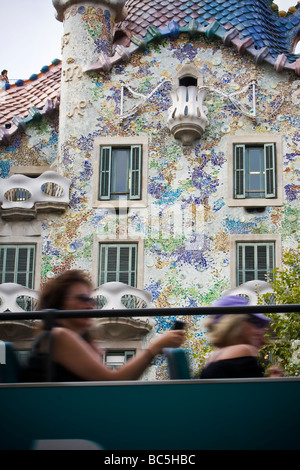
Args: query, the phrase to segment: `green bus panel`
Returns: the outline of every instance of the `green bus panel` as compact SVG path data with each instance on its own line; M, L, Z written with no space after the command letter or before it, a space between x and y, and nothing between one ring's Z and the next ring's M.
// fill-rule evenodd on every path
M54 384L0 384L0 449L34 449L45 440L87 440L106 450L158 450L265 449L300 449L300 409L299 405L300 389L300 379L279 379L208 381L203 380L148 382L141 382Z

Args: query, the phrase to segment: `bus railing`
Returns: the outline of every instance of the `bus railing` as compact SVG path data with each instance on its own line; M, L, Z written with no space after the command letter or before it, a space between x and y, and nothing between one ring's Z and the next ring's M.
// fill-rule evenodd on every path
M300 312L300 304L285 304L281 305L273 304L271 305L233 306L227 307L217 307L213 306L203 307L183 307L161 308L129 309L118 309L106 310L102 309L74 310L59 310L51 309L27 312L8 312L0 313L0 321L19 320L50 320L54 318L96 318L119 317L147 317L186 316L197 316L221 314L237 314L241 313L248 314L260 313L265 314L279 313L283 314L287 314L295 312Z

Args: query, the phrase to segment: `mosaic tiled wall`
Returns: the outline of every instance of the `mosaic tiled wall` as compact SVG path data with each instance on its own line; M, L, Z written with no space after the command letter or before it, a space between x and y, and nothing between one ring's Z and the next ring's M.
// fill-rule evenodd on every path
M152 292L154 306L159 307L179 306L184 307L208 305L226 289L230 287L230 261L229 254L230 234L281 234L283 250L294 244L299 220L299 159L300 123L299 112L300 80L286 73L277 73L267 66L256 66L249 58L237 55L233 50L201 38L192 44L182 36L175 41L166 41L132 57L130 63L117 66L107 75L94 74L83 77L88 86L80 88L86 107L73 117L61 116L61 120L69 120L69 131L64 134L59 151L59 166L65 176L72 180L70 209L62 216L41 216L43 245L42 278L46 279L66 269L77 267L93 272L93 246L95 236L109 237L109 228L117 219L107 210L93 207L93 174L95 167L95 139L100 136L130 136L147 135L149 140L148 171L148 211L159 210L162 221L172 206L184 213L201 208L204 219L204 233L189 233L190 237L173 235L171 230L166 230L161 237L145 223L144 213L134 209L129 210L128 227L131 234L144 237L144 275L143 288ZM220 93L210 93L205 101L208 111L209 124L201 140L193 147L184 148L172 136L167 126L171 84L166 82L138 111L122 121L120 117L121 97L121 80L139 93L147 95L163 80L170 80L184 64L193 64L201 74L205 84L225 94L240 90L254 77L257 81L257 122L245 117ZM231 208L227 206L228 163L227 146L228 135L248 135L277 134L282 136L283 149L284 203L282 207L267 207L263 213L247 213L242 207ZM57 129L43 121L40 125L28 129L25 135L19 135L9 148L1 148L0 172L2 177L7 177L10 165L51 163L55 162L57 146ZM188 320L188 337L186 346L191 356L195 356L204 339L198 325L191 316ZM170 326L171 318L157 318L156 329L159 333ZM124 102L127 111L137 104L137 100L127 91ZM243 95L245 106L251 106L252 93ZM195 333L197 341L189 341Z

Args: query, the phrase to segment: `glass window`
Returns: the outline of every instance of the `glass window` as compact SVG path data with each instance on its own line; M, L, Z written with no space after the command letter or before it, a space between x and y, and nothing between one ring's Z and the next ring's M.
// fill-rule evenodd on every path
M234 150L234 198L276 198L276 178L275 155L275 145L271 143L260 145L235 145Z
M0 245L0 283L14 283L22 285L30 289L34 289L35 259L36 250L35 245ZM33 310L33 299L30 297L19 297L16 302L25 310Z
M137 278L137 244L115 244L111 243L109 244L100 244L99 259L99 285L109 282L120 282L136 288ZM131 295L127 295L122 297L122 302L126 308L136 308L137 302L136 297ZM99 297L98 302L98 308L102 308L105 304L104 299Z
M32 289L34 288L34 276L35 254L35 245L0 245L0 283L16 283Z
M141 199L141 169L142 147L141 145L133 145L124 147L104 146L100 147L100 169L99 200L115 200L125 196L128 199Z
M135 351L133 350L124 350L122 351L107 351L105 354L105 363L109 368L114 369L115 369L123 365L127 360L135 356Z
M237 284L239 285L252 280L257 280L266 281L266 276L271 274L275 267L275 242L267 242L265 243L237 243Z
M121 282L136 288L137 270L137 244L115 244L111 243L109 244L100 244L99 276L99 285L103 284L107 282Z

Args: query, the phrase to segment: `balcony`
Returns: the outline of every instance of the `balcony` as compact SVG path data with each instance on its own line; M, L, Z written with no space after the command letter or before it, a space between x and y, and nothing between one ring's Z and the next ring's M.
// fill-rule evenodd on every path
M150 317L132 316L117 317L113 316L111 310L118 309L123 309L125 314L126 309L136 309L138 314L138 310L143 308L147 309L152 307L151 301L152 297L151 293L146 291L134 288L119 282L110 282L100 286L93 291L92 296L98 300L98 309L108 310L106 317L95 319L91 330L94 338L97 341L118 342L118 348L122 347L121 341L125 341L125 347L128 341L139 341L153 329L154 322ZM35 310L39 295L37 291L28 288L16 283L4 283L0 285L0 313L30 311ZM35 326L40 321L22 321L16 322L12 320L0 323L0 337L5 339L5 341L18 341L23 343L32 341Z
M203 81L202 77L194 66L188 65L184 65L181 69L175 76L173 80L173 90L171 94L172 101L172 105L169 109L168 126L175 138L180 140L183 146L189 146L193 145L194 141L200 139L204 132L209 122L206 116L207 110L203 103L209 90L203 86Z
M168 125L174 137L182 142L182 145L192 145L194 141L201 138L209 122L205 114L207 112L207 108L203 105L203 101L206 97L207 91L206 89L199 90L196 86L179 86L171 95L173 104L169 110Z
M38 212L53 212L64 213L69 203L69 192L71 181L64 177L53 171L48 171L37 177L33 178L19 174L10 177L6 179L1 179L0 190L0 214L3 220L30 220L36 218Z
M140 308L152 308L152 294L147 291L138 289L119 282L109 282L100 286L94 291L93 296L97 298L99 307L105 310L124 309L137 309L137 315ZM115 317L111 313L106 317L96 320L97 336L98 339L117 340L139 339L150 332L153 327L150 317L142 317L136 316L132 317Z

